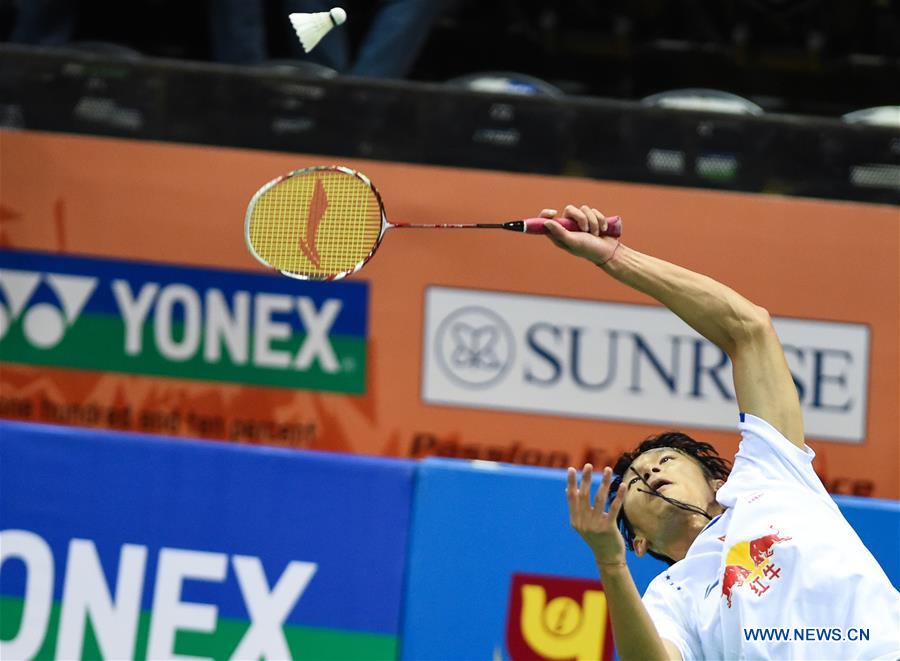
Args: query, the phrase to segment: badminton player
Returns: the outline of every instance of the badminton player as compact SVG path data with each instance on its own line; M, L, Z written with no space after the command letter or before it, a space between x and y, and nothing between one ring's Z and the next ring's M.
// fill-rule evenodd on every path
M614 470L606 466L594 501L590 497L592 467L585 464L579 485L574 467L568 471L567 497L571 524L592 550L604 585L617 649L621 659L900 659L900 596L839 510L810 466L815 453L805 445L800 402L779 340L766 311L715 280L633 250L611 238L598 236L606 224L604 216L594 208L568 206L562 215L576 221L583 232L568 232L551 220L546 224L551 240L570 253L589 260L617 280L658 300L731 357L742 440L732 468L708 445L674 431L650 438L620 458ZM640 556L649 553L671 565L652 581L641 599L626 564L626 546ZM540 214L548 219L557 215L549 208Z

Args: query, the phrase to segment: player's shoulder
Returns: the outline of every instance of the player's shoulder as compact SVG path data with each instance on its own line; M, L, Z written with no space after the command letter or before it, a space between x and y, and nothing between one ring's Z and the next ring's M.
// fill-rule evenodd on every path
M815 457L815 453L808 445L798 446L785 437L775 426L763 418L742 411L739 416L739 429L742 439L740 451L745 453L753 451L781 455L795 462L810 463Z
M646 591L650 592L651 588L655 593L667 594L673 592L679 592L690 583L691 577L687 561L681 560L670 565L651 580Z

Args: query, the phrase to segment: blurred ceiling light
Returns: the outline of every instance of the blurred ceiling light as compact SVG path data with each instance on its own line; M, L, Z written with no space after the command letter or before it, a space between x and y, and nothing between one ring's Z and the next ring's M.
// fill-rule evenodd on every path
M760 106L740 96L725 91L701 88L688 88L666 91L648 96L641 100L642 105L681 110L703 111L720 113L761 115L765 112Z
M843 121L853 124L865 124L890 128L900 129L900 106L879 106L859 110L848 113L842 116Z

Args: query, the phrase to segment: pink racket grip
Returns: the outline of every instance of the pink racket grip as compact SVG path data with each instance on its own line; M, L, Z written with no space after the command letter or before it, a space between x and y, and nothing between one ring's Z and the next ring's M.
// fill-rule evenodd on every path
M544 224L549 219L543 218L531 218L525 220L525 233L536 234L548 234ZM608 225L607 229L600 234L603 236L620 237L622 233L622 220L620 216L612 216L606 218ZM567 218L554 218L553 220L569 231L580 231L576 222Z

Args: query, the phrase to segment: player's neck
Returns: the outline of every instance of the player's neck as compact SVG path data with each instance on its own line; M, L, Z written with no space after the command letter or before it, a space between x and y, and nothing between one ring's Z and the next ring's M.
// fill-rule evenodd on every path
M724 512L724 508L719 503L714 501L706 510L711 518L708 519L700 514L682 510L678 510L678 524L677 533L672 535L671 539L665 544L662 553L666 556L676 561L682 560L687 554L690 547L702 531L712 519Z

